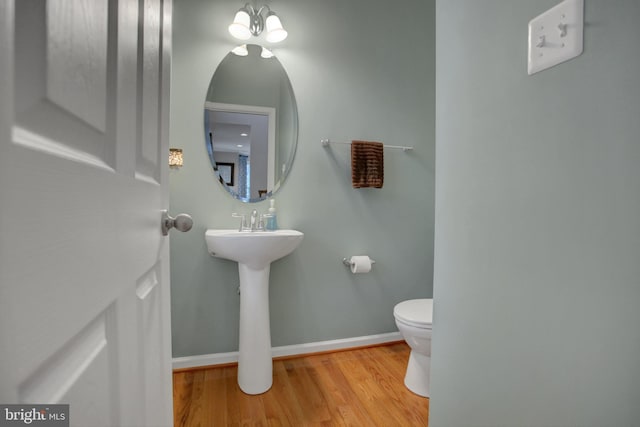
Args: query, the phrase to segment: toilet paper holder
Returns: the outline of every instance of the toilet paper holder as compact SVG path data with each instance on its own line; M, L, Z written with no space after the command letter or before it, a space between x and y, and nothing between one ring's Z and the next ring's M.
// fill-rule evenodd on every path
M345 266L350 267L353 265L353 261L352 263L351 260L347 258L343 258L342 262ZM372 259L370 259L372 265L376 263L376 261Z

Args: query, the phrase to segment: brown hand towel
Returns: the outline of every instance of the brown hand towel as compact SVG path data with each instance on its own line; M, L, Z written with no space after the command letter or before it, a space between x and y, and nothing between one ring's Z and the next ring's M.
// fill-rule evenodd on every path
M383 143L378 142L358 141L353 140L351 146L352 188L359 188L371 187L376 188L382 188L384 179L384 166Z

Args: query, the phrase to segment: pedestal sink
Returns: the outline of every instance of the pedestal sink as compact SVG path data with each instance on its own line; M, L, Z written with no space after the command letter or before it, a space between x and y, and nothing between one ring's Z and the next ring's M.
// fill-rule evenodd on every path
M239 338L238 383L242 391L248 394L258 394L268 391L272 384L272 365L269 308L269 275L271 262L290 254L302 241L304 233L294 230L258 231L251 232L247 231L210 229L204 233L209 253L213 256L238 262L240 285L240 317Z

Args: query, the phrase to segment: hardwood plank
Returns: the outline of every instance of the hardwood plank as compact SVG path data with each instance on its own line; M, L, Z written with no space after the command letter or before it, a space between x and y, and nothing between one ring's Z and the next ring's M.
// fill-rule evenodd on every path
M355 426L428 426L429 400L411 393L403 384L409 349L405 342L338 352L299 356L274 361L274 386L264 394L253 396L244 394L237 384L237 366L216 367L196 370L174 371L174 421L176 427L211 426Z
M274 373L274 380L272 388L269 392L263 394L265 401L265 409L267 412L267 418L270 424L275 426L280 425L294 425L296 420L304 419L304 414L300 406L291 402L296 402L296 391L292 384L287 380L288 376L284 363L274 363L273 371Z
M361 404L357 394L353 389L348 378L344 374L337 364L329 360L323 360L317 367L321 380L321 386L325 391L330 408L332 406L334 413L332 419L336 420L336 424L340 420L340 425L352 426L367 425L374 425L374 421L369 415L365 407Z
M181 425L183 426L187 425L187 421L190 411L191 391L193 383L192 376L193 378L193 371L188 373L186 372L179 375L174 373L173 378L174 425Z
M233 373L229 373L227 369L216 369L212 370L206 370L205 379L206 383L204 401L208 402L208 407L206 413L206 417L203 421L203 426L214 425L227 425L227 396L225 384L226 377L234 377Z
M286 368L288 379L291 383L293 388L297 391L296 396L296 401L304 415L307 422L313 423L327 421L331 419L322 390L318 386L317 381L313 378L312 369L306 359L287 360L283 362Z
M381 385L387 389L386 397L387 407L392 408L395 413L399 412L403 413L397 418L406 419L413 422L410 425L427 425L428 420L427 417L422 417L420 412L413 411L414 405L426 404L429 400L416 395L405 388L400 392L395 392L397 385L395 382L388 382L388 378L403 378L402 385L404 388L404 378L406 367L406 358L398 355L393 356L393 351L383 357L371 357L370 362L372 369L376 369L380 373L388 372L390 375Z
M355 394L369 415L373 420L374 425L398 425L394 422L398 417L393 414L389 405L385 402L385 398L388 397L384 391L379 388L379 380L371 376L378 374L369 367L370 360L361 353L359 353L359 358L346 359L339 365L345 375L351 376L350 383L354 385Z

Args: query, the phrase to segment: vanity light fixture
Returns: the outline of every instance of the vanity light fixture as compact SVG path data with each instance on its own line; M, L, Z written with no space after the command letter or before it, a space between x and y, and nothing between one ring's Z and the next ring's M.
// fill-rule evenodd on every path
M265 5L256 10L253 6L247 3L236 14L233 22L228 28L230 34L236 38L243 40L247 40L252 36L259 36L266 27L266 40L271 43L276 43L286 39L288 33L283 27L279 17L269 7ZM267 11L266 18L263 17L263 11Z
M169 164L170 168L179 168L183 166L183 149L171 148L169 150Z

